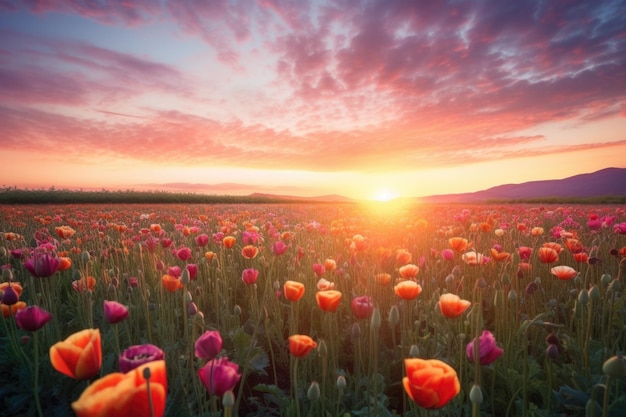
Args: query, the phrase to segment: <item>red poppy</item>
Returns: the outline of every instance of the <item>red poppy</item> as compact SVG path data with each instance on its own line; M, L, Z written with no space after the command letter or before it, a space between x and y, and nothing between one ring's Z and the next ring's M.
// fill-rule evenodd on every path
M285 298L293 302L297 301L303 296L305 291L305 287L303 283L289 280L290 281L286 281L283 287Z
M306 356L313 349L317 347L316 342L310 337L306 335L301 335L297 334L289 337L289 349L291 354L295 357L301 358Z
M466 311L471 304L471 302L466 300L461 299L459 296L451 293L441 294L439 301L439 305L442 315L448 318L454 318L458 317Z
M434 409L443 407L460 392L460 383L456 371L449 365L439 360L433 359L426 360L417 358L405 359L406 377L403 378L403 385L405 390L411 399L421 407L428 409Z
M318 291L316 294L316 300L318 305L321 310L328 312L335 312L338 307L342 297L342 292L335 290L329 290L325 291Z
M407 281L403 281L399 283L394 286L394 291L396 295L403 299L407 300L411 300L417 298L422 291L422 287L414 281L408 280Z

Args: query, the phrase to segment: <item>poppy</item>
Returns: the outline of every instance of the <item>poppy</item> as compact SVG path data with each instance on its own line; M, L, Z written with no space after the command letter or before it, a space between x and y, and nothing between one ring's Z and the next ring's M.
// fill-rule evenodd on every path
M286 281L283 287L284 294L287 299L293 302L298 301L303 295L305 291L305 287L303 283L298 282L289 280L290 281Z
M147 363L164 359L164 352L157 346L150 344L144 344L142 345L137 345L131 346L124 350L119 357L119 367L121 372L126 373Z
M59 263L57 269L57 271L64 271L68 269L72 266L72 263L71 258L67 257L59 257Z
M374 305L371 297L367 296L360 296L352 299L351 304L351 308L355 316L359 319L368 319L372 316L374 309Z
M165 289L170 292L175 292L180 289L183 288L183 284L179 278L169 275L168 276L167 274L162 276L162 283Z
M490 250L491 258L495 260L496 261L504 261L509 259L510 258L510 254L509 253L504 251L500 251L495 248L491 248Z
M460 392L460 383L456 371L446 363L436 359L431 359L427 360L416 358L405 359L406 377L403 378L403 386L409 397L417 404L421 407L428 409L434 409L443 407Z
M411 264L406 264L398 269L399 275L404 279L412 279L416 277L419 271L419 267L417 265Z
M160 417L164 415L167 392L167 377L165 363L162 359L147 363L126 373L117 372L109 374L97 380L88 386L76 401L72 403L72 408L78 417L99 417L112 416L145 417ZM149 381L145 378L149 374Z
M55 231L59 237L64 238L62 239L67 239L71 237L75 234L75 230L68 226L61 226L59 227L55 227Z
M578 273L576 270L569 266L561 265L551 268L551 273L555 276L560 280L569 280L575 277Z
M573 256L574 260L578 263L587 263L589 260L589 256L587 253L583 252L577 252L579 253L574 253Z
M259 250L256 246L250 245L245 245L241 250L241 254L244 258L248 259L252 259L256 257L258 254Z
M232 236L227 236L223 238L222 242L224 246L224 247L229 249L233 247L236 241L236 238Z
M325 291L334 289L334 283L324 278L320 278L317 283L316 285L317 289L321 291Z
M289 349L291 354L295 357L299 358L304 357L313 349L317 347L317 343L310 337L306 335L301 335L297 334L289 337Z
M545 263L547 264L557 262L559 257L558 258L558 253L554 248L550 247L542 247L538 249L538 256L541 263Z
M468 245L468 240L464 238L460 237L453 237L449 239L449 245L451 249L457 252L463 252L467 249Z
M242 271L242 281L247 285L251 285L255 283L256 283L257 279L258 279L259 271L253 268L247 268Z
M377 273L374 278L376 283L382 286L387 286L391 280L391 275L387 273Z
M400 282L394 286L394 291L396 295L405 300L411 300L417 298L422 291L422 287L414 281L407 280Z
M439 307L442 315L448 318L454 318L458 317L465 312L470 305L472 305L470 301L461 299L459 296L451 293L441 294L439 301Z
M10 286L15 293L16 293L18 298L20 297L23 291L23 288L19 282L4 282L0 283L0 293L5 292Z
M128 308L124 305L118 302L114 301L104 300L104 316L107 322L111 324L115 324L120 322L127 318L129 313Z
M99 329L86 329L73 334L64 341L58 342L50 347L50 360L52 365L57 371L75 379L81 380L90 379L97 375L102 364L102 357L101 338Z
M208 330L203 333L195 342L194 347L195 356L202 359L209 360L215 359L221 351L223 342L219 331L213 330Z
M328 312L335 312L338 307L342 297L342 292L335 290L329 290L325 291L318 291L316 294L316 300L318 305L321 310Z
M324 263L324 267L325 271L329 272L335 270L337 266L336 261L333 259L327 258Z
M96 279L92 276L88 276L72 282L72 286L75 291L79 293L82 293L88 290L92 292L95 288L96 283Z
M50 277L55 274L58 268L59 263L59 259L56 257L54 257L47 253L36 252L33 257L24 263L24 267L36 278L45 278Z
M26 331L34 332L38 330L42 327L49 321L52 319L52 315L47 311L36 306L28 306L28 307L21 309L15 313L15 319L17 326Z

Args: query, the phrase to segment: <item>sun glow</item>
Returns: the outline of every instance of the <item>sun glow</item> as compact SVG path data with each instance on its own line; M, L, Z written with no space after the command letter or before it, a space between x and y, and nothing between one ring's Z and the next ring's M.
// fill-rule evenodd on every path
M375 201L382 202L388 202L396 198L397 198L397 194L394 192L388 189L379 189L374 195L372 199Z

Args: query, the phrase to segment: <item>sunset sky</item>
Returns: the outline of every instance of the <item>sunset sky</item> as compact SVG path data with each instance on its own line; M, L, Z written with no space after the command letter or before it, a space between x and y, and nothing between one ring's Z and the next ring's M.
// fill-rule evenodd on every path
M241 0L221 1L113 0L4 0L0 6L0 185L34 188L161 190L234 195L256 192L309 196L337 194L358 198L417 196L475 191L501 184L561 178L609 167L626 167L626 1L547 1Z

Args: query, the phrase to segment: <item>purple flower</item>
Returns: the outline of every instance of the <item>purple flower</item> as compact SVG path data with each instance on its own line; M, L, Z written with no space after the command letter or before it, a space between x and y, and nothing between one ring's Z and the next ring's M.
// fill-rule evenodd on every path
M479 338L479 359L481 365L489 365L503 354L503 349L497 346L495 338L491 332L487 330L484 330ZM474 342L477 340L475 339L466 345L466 353L470 362L474 362Z
M196 340L195 345L195 356L202 359L209 360L215 359L222 349L222 339L219 331L206 331Z
M104 300L104 315L107 322L111 324L115 324L120 322L128 317L129 312L126 306L115 301Z
M27 331L34 332L38 330L46 324L46 323L52 319L52 315L47 311L35 305L26 307L16 312L15 316L15 320L19 328Z
M4 291L0 300L1 303L10 306L16 304L19 300L19 296L18 294L10 283Z
M24 263L24 267L36 278L43 278L50 277L56 273L59 263L59 259L50 255L49 253L44 253L36 252L28 261Z
M232 390L239 381L242 375L238 372L238 365L230 361L225 357L222 358L211 360L203 367L198 371L198 375L205 386L210 395L222 396L225 393Z
M351 304L351 308L354 314L357 319L369 319L372 315L374 309L374 305L371 297L367 296L360 296L352 299Z
M151 344L145 344L132 346L123 351L119 358L119 367L121 372L126 373L146 363L164 359L164 352L156 346Z

